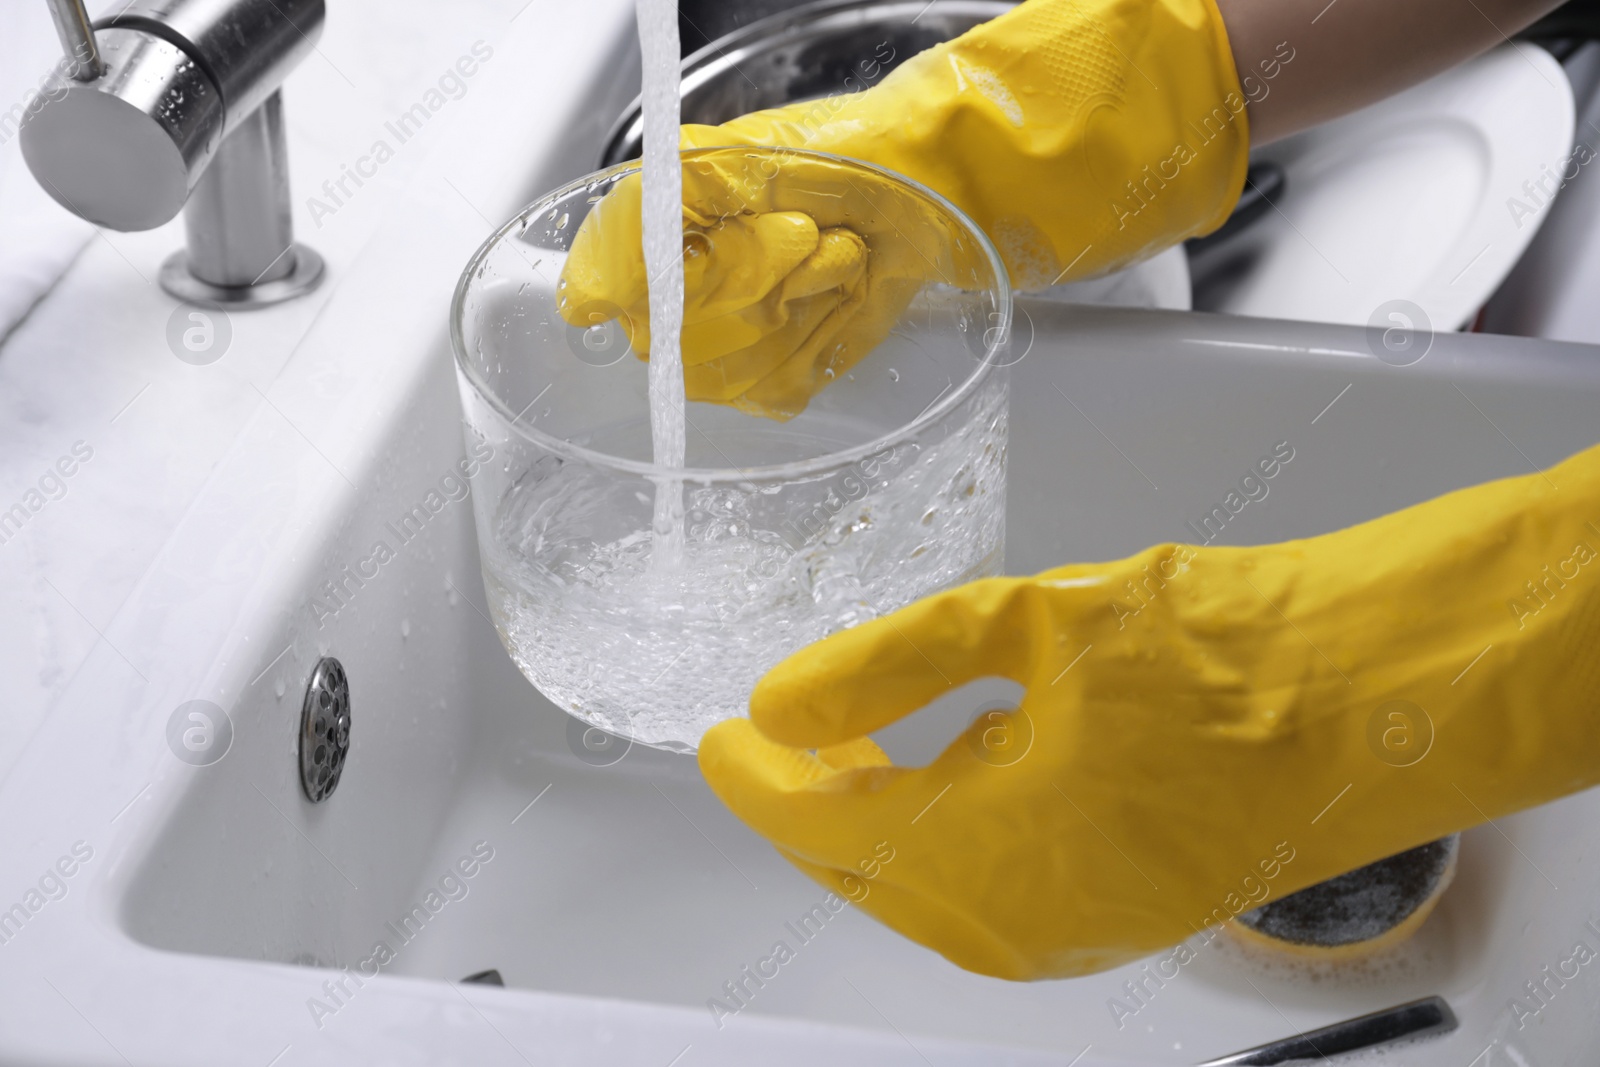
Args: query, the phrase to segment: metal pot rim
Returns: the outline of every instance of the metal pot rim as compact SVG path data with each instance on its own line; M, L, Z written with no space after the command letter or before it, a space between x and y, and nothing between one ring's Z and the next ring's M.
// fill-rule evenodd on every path
M762 18L728 33L683 59L680 97L691 93L729 70L737 71L741 62L807 32L892 23L913 24L931 11L950 14L968 13L985 22L1014 8L1018 0L820 0ZM642 98L637 96L606 132L599 166L603 168L622 162L623 145L637 143L642 135Z

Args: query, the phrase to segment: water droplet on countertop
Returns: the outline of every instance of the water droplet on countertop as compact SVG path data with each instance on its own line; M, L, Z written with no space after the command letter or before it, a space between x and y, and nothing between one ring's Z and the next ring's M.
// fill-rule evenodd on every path
M895 368L888 368L888 375L891 381L898 382L900 379L900 372Z
M408 639L411 631L411 626L408 619L402 618L400 626L400 632L403 639Z

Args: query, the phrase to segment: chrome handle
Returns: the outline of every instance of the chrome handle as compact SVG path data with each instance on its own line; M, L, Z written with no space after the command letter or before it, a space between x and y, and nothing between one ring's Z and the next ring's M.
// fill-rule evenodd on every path
M104 73L104 66L98 50L95 35L82 0L47 0L65 56L70 64L68 75L74 80L82 82L93 81Z

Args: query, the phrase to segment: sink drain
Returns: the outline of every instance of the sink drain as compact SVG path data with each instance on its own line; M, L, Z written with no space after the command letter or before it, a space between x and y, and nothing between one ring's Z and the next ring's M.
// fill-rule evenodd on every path
M342 664L334 657L323 657L316 665L309 681L303 705L299 747L299 757L302 787L307 798L314 803L322 801L332 794L339 782L349 745L351 717L348 679Z

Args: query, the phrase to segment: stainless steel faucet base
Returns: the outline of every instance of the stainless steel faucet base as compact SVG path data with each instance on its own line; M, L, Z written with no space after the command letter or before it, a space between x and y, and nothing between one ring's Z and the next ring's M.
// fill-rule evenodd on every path
M159 284L165 292L183 302L200 307L228 310L244 310L264 307L294 299L317 289L325 274L324 261L318 253L304 244L294 243L285 253L284 260L293 263L289 274L273 280L235 286L220 286L200 279L190 271L188 251L175 252L164 261L159 272Z
M323 277L324 265L318 253L294 240L281 92L273 91L223 138L205 170L198 177L183 209L187 247L164 262L159 279L164 290L184 301L196 305L240 310L276 304L312 291Z

